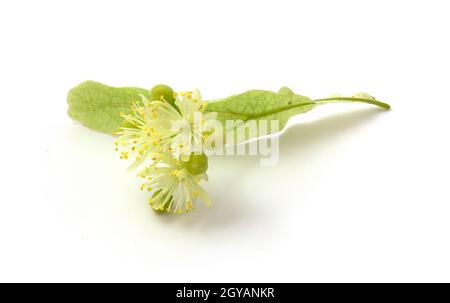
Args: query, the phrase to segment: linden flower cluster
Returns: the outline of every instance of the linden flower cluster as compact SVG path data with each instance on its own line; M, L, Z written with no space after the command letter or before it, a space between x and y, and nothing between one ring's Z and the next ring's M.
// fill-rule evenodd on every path
M165 87L161 93L155 92L155 86L152 90L152 102L141 94L142 102L134 104L131 113L123 116L124 120L123 127L116 133L120 137L114 142L122 160L134 157L134 162L128 169L134 169L141 165L146 165L137 175L146 181L141 185L141 190L147 190L153 193L148 202L154 210L178 213L188 212L193 209L195 200L200 197L208 207L212 204L207 192L198 184L203 180L207 181L208 177L206 173L208 166L208 161L205 155L194 150L194 142L203 142L206 136L202 126L216 117L215 113L201 114L207 104L201 100L200 91L174 93L169 87Z

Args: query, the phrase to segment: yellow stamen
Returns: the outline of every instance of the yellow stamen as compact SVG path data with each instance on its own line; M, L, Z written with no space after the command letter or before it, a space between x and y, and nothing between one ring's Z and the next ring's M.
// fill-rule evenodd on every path
M128 152L121 152L121 158L126 159L128 159Z

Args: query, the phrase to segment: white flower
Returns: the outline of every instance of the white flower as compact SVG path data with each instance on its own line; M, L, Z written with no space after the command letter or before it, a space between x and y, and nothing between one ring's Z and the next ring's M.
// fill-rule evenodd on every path
M135 163L130 168L134 168L141 164L150 153L155 152L168 152L173 153L176 157L184 160L188 160L191 153L196 152L201 152L202 145L206 135L203 131L205 125L208 121L216 118L216 113L208 113L203 115L203 111L207 104L201 100L201 95L197 89L193 92L182 92L176 95L175 103L176 108L169 103L163 100L150 101L141 95L142 104L134 104L132 114L123 115L128 125L125 126L116 134L120 136L116 142L117 150L121 149L121 158L127 159L131 151L137 154Z
M173 157L165 153L157 153L152 155L152 159L153 163L138 173L138 175L146 180L141 186L141 190L147 189L152 192L152 196L149 200L149 203L154 210L161 211L165 211L177 213L189 212L193 207L197 197L200 197L208 207L211 206L211 200L205 190L198 184L202 180L207 181L208 177L205 171L195 175L190 171L188 163ZM191 156L191 160L195 156Z
M184 160L188 160L191 153L196 152L202 152L202 145L205 138L204 127L210 120L216 119L217 115L216 113L212 113L202 114L207 104L202 101L200 93L197 89L192 92L182 92L178 95L176 95L175 104L180 111L165 111L161 113L156 120L170 120L172 124L171 131L170 147L171 147L177 157L181 156Z

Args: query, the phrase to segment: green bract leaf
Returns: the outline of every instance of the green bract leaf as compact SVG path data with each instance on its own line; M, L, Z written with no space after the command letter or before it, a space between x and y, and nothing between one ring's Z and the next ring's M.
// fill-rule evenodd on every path
M263 120L267 120L267 135L283 129L290 118L295 115L309 111L315 107L316 103L307 97L295 94L288 87L283 87L277 92L262 90L252 90L217 101L209 103L204 111L209 112L217 112L217 118L225 126L227 120L241 120L244 124L236 127L245 127L245 123L252 121L258 122ZM275 120L279 122L279 129L272 129L270 121ZM231 131L228 127L227 131ZM250 139L248 135L246 139Z
M336 102L363 102L389 109L389 105L380 101L365 93L358 93L351 97L332 96L328 98L312 100L308 97L295 94L288 87L283 87L277 92L262 90L252 90L222 99L209 102L204 112L216 112L218 120L226 127L226 120L243 121L227 129L227 131L234 131L240 127L245 127L250 123L256 122L258 127L260 121L268 121L266 134L271 134L282 130L292 116L309 111L318 105ZM94 130L114 134L124 122L121 114L130 114L133 103L141 102L140 94L152 100L150 91L145 89L133 87L113 87L92 81L86 81L70 90L68 94L68 113L71 118ZM279 121L278 128L272 128L271 121ZM245 141L256 135L246 134ZM159 85L159 87L171 88ZM258 133L256 137L262 135Z
M73 119L80 122L87 127L94 130L111 134L117 131L119 127L123 125L124 121L123 117L121 117L121 113L126 114L130 113L132 104L141 101L140 93L150 99L150 91L145 89L130 87L122 87L118 88L109 86L93 81L86 81L71 89L68 94L68 115Z

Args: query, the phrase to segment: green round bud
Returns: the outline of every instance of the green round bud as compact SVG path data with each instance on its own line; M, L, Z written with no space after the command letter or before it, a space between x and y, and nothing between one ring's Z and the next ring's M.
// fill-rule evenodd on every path
M174 96L174 92L171 87L168 86L163 84L153 86L150 92L152 101L157 100L165 100L165 101L170 103L170 104L174 105L175 98Z
M197 175L206 172L208 168L208 159L206 155L202 154L196 155L198 154L191 154L189 160L187 161L182 161L182 165L193 175Z

